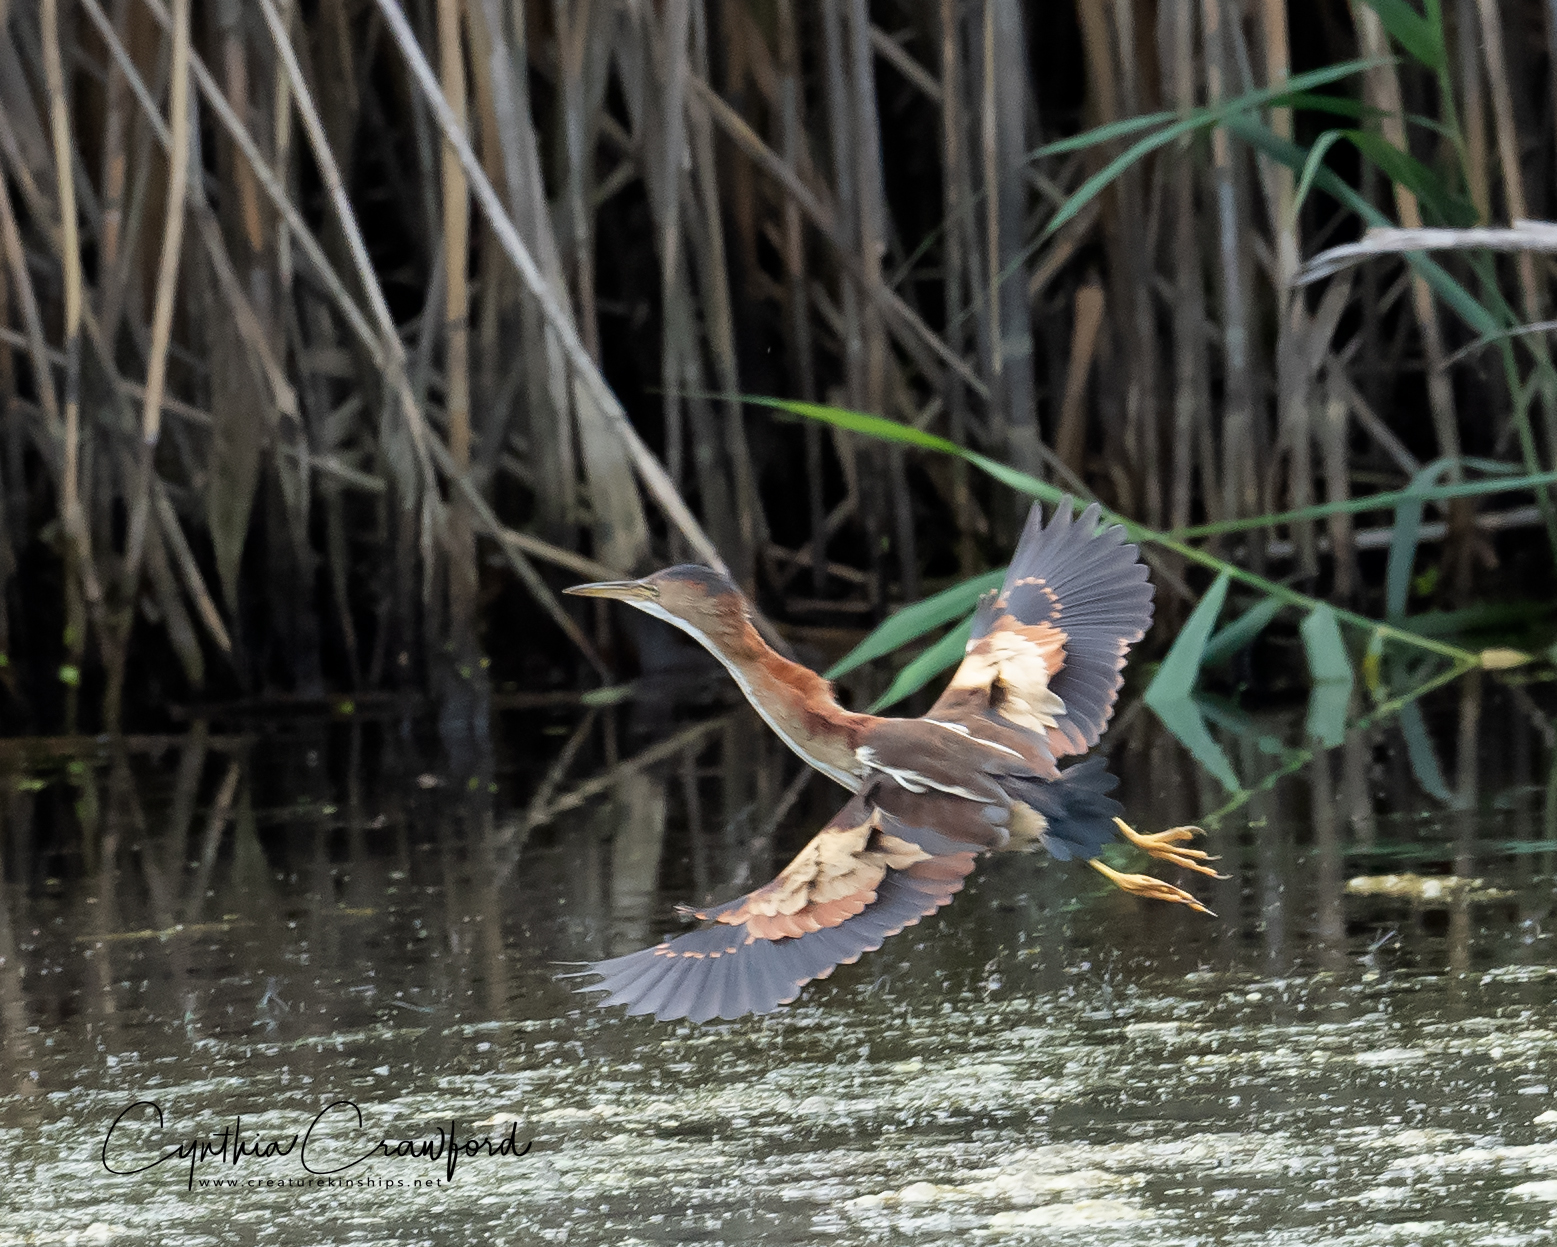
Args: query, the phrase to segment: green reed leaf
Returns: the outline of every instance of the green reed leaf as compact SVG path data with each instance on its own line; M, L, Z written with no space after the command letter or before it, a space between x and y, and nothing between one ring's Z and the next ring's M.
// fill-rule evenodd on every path
M1297 185L1288 226L1294 227L1315 179L1324 168L1324 159L1331 147L1345 136L1346 130L1332 129L1320 134L1310 149L1304 161Z
M951 621L967 615L974 608L981 594L1000 588L1006 571L1002 568L969 579L895 612L825 673L827 679L834 679L868 662L885 655Z
M1242 791L1243 786L1225 753L1209 731L1201 708L1196 699L1187 696L1160 699L1151 707L1168 731L1186 747L1194 758L1232 794Z
M1155 707L1155 702L1190 696L1197 678L1208 639L1225 600L1230 580L1229 574L1224 570L1218 577L1191 614L1178 635L1144 695L1147 704Z
M1340 513L1355 514L1395 507L1402 502L1420 501L1424 502L1517 491L1557 483L1557 470L1511 476L1501 475L1496 479L1468 480L1423 488L1414 483L1403 489L1360 496L1293 510L1173 530L1172 536L1182 539L1219 535L1323 518ZM1518 470L1510 465L1482 459L1464 458L1458 460L1463 467L1500 474Z
M1254 744L1255 748L1270 757L1285 759L1292 751L1280 736L1268 730L1263 723L1234 702L1218 696L1202 692L1195 695L1194 700L1210 726L1220 728Z
M1225 662L1252 643L1285 605L1280 599L1266 596L1261 598L1251 607L1214 635L1206 645L1201 658L1201 667L1213 667Z
M1156 126L1170 124L1181 117L1178 112L1165 111L1124 118L1039 147L1028 153L1025 159L1031 161L1046 157L1085 149L1138 133Z
M1207 641L1226 598L1230 577L1225 571L1219 575L1186 622L1144 694L1144 700L1166 727L1229 792L1237 792L1242 786L1226 755L1210 733L1201 708L1191 694L1200 670Z
M1196 109L1161 129L1138 140L1086 180L1067 198L1042 231L1040 241L1051 236L1084 208L1126 170L1154 151L1192 133L1226 123L1232 118L1267 106L1281 104L1287 97L1303 94L1313 87L1327 84L1363 71L1377 62L1353 61L1291 77L1278 88L1253 91L1227 101L1213 108ZM1106 141L1093 131L1084 136L1089 142L1074 142L1070 150ZM1045 154L1046 149L1039 149L1037 154Z
M1405 741L1412 770L1424 791L1446 804L1452 804L1454 799L1445 781L1419 705L1413 701L1401 707L1399 714L1400 727Z
M944 439L875 415L789 399L737 395L713 395L767 407L899 443L953 454L1023 494L1049 502L1079 508L1085 502L1038 478ZM1185 543L1176 536L1155 530L1104 508L1102 521L1122 525L1132 541L1154 544L1285 603L1311 610L1319 600ZM1350 611L1337 609L1337 618L1351 625L1441 656L1465 666L1476 665L1477 657L1457 646L1417 635Z
M1440 265L1423 252L1409 252L1402 255L1454 312L1479 334L1496 333L1500 326L1494 315ZM1258 151L1301 174L1308 156L1305 149L1279 136L1247 114L1227 118L1228 130ZM1391 226L1393 222L1331 170L1322 167L1315 175L1314 183L1342 204L1350 208L1370 225Z
M1363 0L1379 17L1386 30L1407 53L1430 70L1439 71L1446 66L1446 54L1442 32L1436 25L1403 0Z
M1299 627L1313 681L1344 683L1350 688L1354 678L1354 670L1333 609L1324 603L1314 609Z
M1395 519L1386 568L1386 617L1394 619L1404 615L1408 600L1423 511L1424 494L1434 486L1438 478L1453 466L1453 460L1439 459L1425 466L1416 474L1407 490L1401 492L1401 499L1395 509Z
M1311 612L1299 627L1313 681L1304 732L1308 737L1317 739L1324 748L1334 748L1345 738L1347 709L1354 683L1354 670L1333 609L1327 605L1322 605Z
M971 614L929 648L906 665L898 674L889 688L869 709L873 713L892 705L917 691L937 675L956 666L962 660L972 628Z
M1345 131L1346 138L1393 182L1404 186L1413 193L1427 210L1428 223L1462 228L1476 224L1478 217L1475 209L1468 201L1451 190L1445 182L1427 166L1377 133L1363 130Z

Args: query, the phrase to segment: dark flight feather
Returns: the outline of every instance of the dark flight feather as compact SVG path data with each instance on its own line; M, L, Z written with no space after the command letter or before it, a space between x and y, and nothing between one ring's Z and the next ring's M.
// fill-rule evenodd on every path
M927 717L966 721L979 713L1000 715L999 689L991 689L986 708L970 704L967 675L980 660L979 642L1002 631L1042 637L1052 628L1063 646L1063 665L1037 681L1064 704L1047 733L1048 752L1055 758L1081 754L1096 745L1113 711L1129 647L1143 637L1152 619L1153 590L1135 544L1126 542L1122 525L1099 527L1100 508L1092 503L1074 522L1066 499L1044 525L1040 506L1034 505L1000 591L981 600L972 626L968 657ZM1016 689L1031 703L1034 689Z
M627 1005L629 1015L653 1014L659 1021L685 1017L698 1022L767 1012L794 999L805 984L880 947L885 940L949 902L960 888L982 846L959 845L934 830L909 826L885 812L871 809L888 833L931 854L900 869L888 868L873 889L874 897L860 912L834 925L796 936L767 938L751 933L746 923L729 924L718 921L634 953L595 963L589 968L602 980L579 990L606 992L602 1005ZM710 916L734 913L756 893L698 912ZM865 804L859 796L845 808L856 820Z

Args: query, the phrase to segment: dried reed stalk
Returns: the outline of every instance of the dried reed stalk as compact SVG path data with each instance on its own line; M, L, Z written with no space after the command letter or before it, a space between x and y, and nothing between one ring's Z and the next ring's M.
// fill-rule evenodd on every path
M189 66L191 40L189 0L172 0L173 38L169 109L169 171L148 365L141 414L140 440L122 576L130 607L111 642L109 690L105 698L105 719L117 729L121 715L122 684L151 508L151 484L155 451L161 432L162 404L177 287L186 207L190 146L190 119Z
M395 0L377 0L402 53L447 140L456 151L475 194L504 249L542 309L549 327L560 341L577 378L624 441L643 482L687 541L712 566L723 569L725 564L665 475L664 470L629 424L625 414L542 275L465 140L410 29Z
M1482 48L1486 59L1488 89L1490 93L1505 203L1510 218L1514 223L1528 219L1529 213L1503 40L1502 17L1499 7L1490 0L1477 0L1481 23ZM1535 256L1522 249L1515 257L1523 313L1527 322L1539 322L1544 316L1542 290L1537 278ZM1541 385L1539 391L1550 462L1557 462L1557 397L1548 385ZM1539 338L1531 342L1543 363L1550 367L1550 356ZM1555 14L1549 16L1549 21L1557 21Z
M1229 517L1257 515L1262 510L1257 469L1259 442L1250 325L1250 276L1244 250L1234 152L1229 134L1219 127L1212 136L1212 164L1221 284L1221 315L1224 393L1221 464L1224 514ZM1225 99L1226 65L1229 59L1222 0L1201 0L1208 105L1215 106Z
M971 208L963 200L968 182L962 75L962 51L955 0L939 0L942 125L943 279L943 303L948 347L961 354L961 334L957 327L965 310L964 269L966 262L963 222ZM950 503L959 533L958 555L963 567L975 565L969 466L959 459L953 463ZM942 388L949 417L949 434L959 445L967 442L967 393L955 372L947 371Z
M1200 498L1213 522L1223 514L1214 446L1212 441L1206 304L1196 206L1194 164L1182 153L1174 159L1172 192L1174 302L1179 314L1173 318L1174 386L1174 433L1168 513L1173 528L1188 525L1194 496L1193 483L1197 463L1201 482ZM1195 106L1194 13L1193 5L1166 6L1160 13L1159 53L1175 110L1183 117Z
M1444 366L1443 335L1434 298L1424 278L1414 273L1412 279L1412 303L1426 354L1429 403L1440 455L1458 457L1460 450L1457 415L1452 386ZM1378 122L1385 139L1404 152L1408 150L1404 125L1404 110L1400 82L1393 64L1380 64L1369 71L1368 82L1375 106L1383 110ZM1361 50L1367 57L1386 58L1388 49L1381 20L1372 9L1360 4L1353 6ZM1394 183L1395 204L1403 227L1410 229L1421 228L1422 220L1416 197L1401 183ZM1456 480L1460 476L1458 466L1452 469Z
M445 292L444 305L444 407L451 467L457 477L467 474L471 465L470 304L467 269L469 246L469 193L458 155L446 141L440 151ZM464 505L455 505L449 514L448 549L448 604L451 641L457 662L469 664L476 655L475 626L477 583L474 540ZM466 131L466 86L458 0L437 0L438 43L443 97L448 101L455 126L461 134Z

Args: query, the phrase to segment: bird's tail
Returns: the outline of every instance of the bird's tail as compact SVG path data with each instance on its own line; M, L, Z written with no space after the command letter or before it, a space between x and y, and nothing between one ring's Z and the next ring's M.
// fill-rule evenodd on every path
M1116 838L1115 818L1123 814L1123 807L1109 795L1118 785L1118 779L1108 771L1104 757L1094 757L1061 770L1058 778L1051 782L1011 777L1004 782L1008 793L1029 806L1044 818L1047 825L1041 840L1052 856L1060 860L1089 860L1097 857L1104 845Z

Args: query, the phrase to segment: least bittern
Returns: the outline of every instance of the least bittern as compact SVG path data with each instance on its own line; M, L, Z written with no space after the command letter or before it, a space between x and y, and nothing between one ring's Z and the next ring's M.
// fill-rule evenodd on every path
M1153 588L1121 526L1100 528L1095 504L1073 524L1068 499L1045 527L1035 504L1003 584L980 601L963 661L929 714L914 720L853 713L838 704L829 681L774 652L753 627L749 603L727 578L699 565L674 566L640 580L578 585L567 592L622 600L689 633L722 662L760 715L794 752L855 795L771 882L733 901L687 913L709 924L639 952L591 964L606 1005L627 1004L629 1013L702 1021L761 1013L795 999L806 983L852 961L950 901L982 852L1045 849L1058 860L1082 859L1127 892L1208 912L1191 894L1150 876L1117 872L1098 859L1104 845L1119 835L1152 857L1214 877L1208 854L1185 846L1197 828L1140 836L1125 823L1102 757L1059 768L1057 761L1095 747L1113 712L1127 653L1151 622Z

